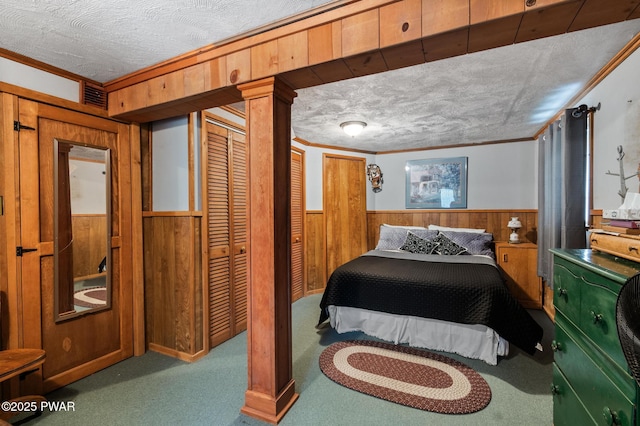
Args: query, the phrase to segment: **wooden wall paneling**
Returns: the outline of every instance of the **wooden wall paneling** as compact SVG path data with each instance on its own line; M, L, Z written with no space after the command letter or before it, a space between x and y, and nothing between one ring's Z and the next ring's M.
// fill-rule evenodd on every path
M18 132L13 131L13 123L17 118L18 111L17 98L11 94L0 92L0 162L3 166L0 170L0 195L2 195L2 214L0 218L0 244L2 248L0 252L0 292L1 314L0 323L2 327L0 331L1 335L0 347L4 349L22 347L22 337L20 299L20 271L18 267L18 259L15 255L15 247L20 245L20 206L18 188L19 181L18 166Z
M143 222L144 245L145 293L147 314L146 321L147 341L150 349L187 361L193 361L204 355L205 346L203 341L202 324L201 284L200 273L196 268L199 263L200 244L199 235L199 219L188 213L182 216L175 213L163 213L144 217Z
M419 40L422 36L422 0L404 0L380 8L379 12L380 30L380 48L382 48L410 41Z
M524 15L514 42L518 43L555 35L567 32L577 13L582 5L582 1L571 0L552 7L541 8L539 4L544 2L537 1L534 11ZM553 15L553 19L550 19L550 15Z
M468 49L469 28L463 28L461 29L424 38L422 41L424 56L426 61L429 62L465 54Z
M486 22L502 18L512 15L520 14L524 12L525 2L522 0L470 0L470 24L474 25L479 23Z
M522 240L537 243L537 210L523 210L427 210L371 211L367 211L367 243L368 249L374 249L379 237L379 226L384 224L410 226L426 226L433 224L442 226L484 229L493 234L495 241L509 241L510 229L506 226L511 217L518 216L524 227L517 232Z
M377 9L372 9L358 14L346 17L342 21L342 53L344 57L348 57L359 54L372 51L379 48L379 34L380 30L379 21L379 13Z
M342 45L341 22L339 21L333 23L329 23L309 29L307 33L309 65L314 65L329 62L342 56Z
M107 235L106 215L72 215L73 243L73 275L76 279L84 277L89 277L98 274L98 266L102 260L105 254L105 246L104 235Z
M470 5L469 0L422 0L422 36L427 37L449 32L469 25L469 14Z
M522 19L522 14L518 15L511 15L495 21L487 22L483 22L473 25L469 29L469 36L468 53L471 53L494 48L514 44L516 35Z
M287 71L305 68L309 65L308 31L302 31L282 37L277 40L278 52L277 60L278 72L283 73Z
M305 237L305 253L306 285L305 294L312 294L322 292L326 284L326 250L324 226L324 215L323 211L306 211Z
M226 85L234 85L249 81L252 79L251 72L251 48L246 49L226 55Z
M607 2L609 7L603 11L603 3L599 0L584 0L583 4L568 31L576 31L597 26L609 24L626 20L633 12L639 5L637 0L621 0L613 2Z
M144 185L142 177L142 152L141 148L147 144L149 135L147 126L134 124L129 124L131 183L131 243L132 285L133 335L133 354L138 357L146 352L145 331L144 276L144 265L142 212L144 207Z
M261 78L277 74L278 72L278 40L271 40L271 41L257 45L250 49L251 57L251 79Z
M38 188L40 175L38 151L38 137L36 132L22 132L19 137L19 157L18 161L20 173L20 193L15 194L19 197L19 218L21 226L19 244L28 247L38 247L41 240L38 215L40 211L40 201L38 196L32 194L39 194ZM41 312L42 300L40 292L22 292L23 289L32 288L36 289L41 287L40 280L40 256L23 256L18 262L18 268L35 272L28 274L21 274L21 282L15 284L20 286L20 300L22 317L18 319L18 326L22 334L21 347L42 348L42 331ZM24 125L34 128L38 127L37 117L38 103L21 99L17 108L19 121ZM34 225L25 227L25 222ZM53 234L49 241L53 241Z
M390 71L391 70L420 64L426 61L423 52L423 45L421 40L418 40L411 43L406 43L399 46L395 46L391 48L382 49L381 52L385 63Z

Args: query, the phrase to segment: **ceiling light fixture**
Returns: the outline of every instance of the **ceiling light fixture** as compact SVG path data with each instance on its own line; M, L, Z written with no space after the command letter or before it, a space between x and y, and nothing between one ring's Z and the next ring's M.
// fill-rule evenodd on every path
M340 124L340 126L347 135L354 137L361 133L364 128L367 124L361 121L348 121Z

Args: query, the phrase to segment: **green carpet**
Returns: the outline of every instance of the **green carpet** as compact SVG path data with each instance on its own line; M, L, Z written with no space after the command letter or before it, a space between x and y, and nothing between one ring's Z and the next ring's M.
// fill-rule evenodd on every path
M553 355L549 348L553 335L553 325L542 311L531 311L535 319L545 328L544 352L531 356L512 346L510 355L494 366L450 354L446 354L469 365L482 375L492 389L492 400L486 408L476 413L461 415L438 414L402 406L344 388L327 378L319 369L318 358L323 349L335 341L369 338L361 333L338 334L332 329L315 330L321 295L313 295L294 302L292 310L293 334L293 374L300 397L280 424L284 426L327 425L537 425L552 425L552 398L550 391ZM75 412L45 412L39 418L22 420L19 424L40 425L265 425L240 413L247 384L246 334L242 333L212 350L207 356L191 364L152 352L126 360L48 395L49 400L74 402Z

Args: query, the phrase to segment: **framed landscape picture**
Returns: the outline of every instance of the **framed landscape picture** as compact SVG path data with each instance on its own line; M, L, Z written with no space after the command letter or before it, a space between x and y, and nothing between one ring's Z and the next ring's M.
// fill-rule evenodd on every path
M433 209L458 209L467 207L467 157L456 157L452 158L444 158L417 160L410 160L406 162L406 208Z

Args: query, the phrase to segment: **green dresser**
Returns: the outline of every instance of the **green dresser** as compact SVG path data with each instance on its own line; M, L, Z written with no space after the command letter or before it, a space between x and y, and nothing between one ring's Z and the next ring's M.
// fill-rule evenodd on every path
M552 392L553 396L554 426L599 425L640 425L640 416L637 409L639 401L638 387L630 374L618 340L615 312L618 293L625 281L640 271L640 264L588 249L581 250L573 249L569 250L551 249L554 256L554 279L555 339L552 344L554 356Z

